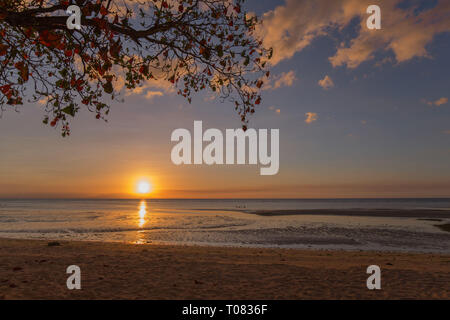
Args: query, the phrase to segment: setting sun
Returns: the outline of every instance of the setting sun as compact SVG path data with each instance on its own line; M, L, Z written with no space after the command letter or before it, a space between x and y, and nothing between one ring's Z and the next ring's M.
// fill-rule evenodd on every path
M152 191L152 187L150 183L147 181L139 181L137 185L137 193L142 194L147 194L151 192Z

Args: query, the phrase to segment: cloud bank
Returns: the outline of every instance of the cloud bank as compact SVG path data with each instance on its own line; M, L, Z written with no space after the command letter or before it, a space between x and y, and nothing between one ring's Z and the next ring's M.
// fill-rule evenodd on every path
M286 0L285 4L265 13L263 17L263 22L258 31L259 35L264 39L265 45L275 49L272 64L276 64L291 57L311 44L313 40L321 36L326 36L337 30L340 31L351 23L355 18L359 18L360 26L358 33L355 37L346 43L337 44L336 54L328 59L333 67L344 66L354 69L364 62L374 59L377 52L392 53L397 62L404 62L416 57L430 57L426 47L437 34L450 31L450 0L439 0L436 6L427 10L417 12L418 1L412 2L414 4L407 8L399 6L405 2L401 0L383 0L377 1L382 13L382 30L369 30L366 26L368 15L365 10L374 1L360 0L348 0L332 1L324 0L308 1Z

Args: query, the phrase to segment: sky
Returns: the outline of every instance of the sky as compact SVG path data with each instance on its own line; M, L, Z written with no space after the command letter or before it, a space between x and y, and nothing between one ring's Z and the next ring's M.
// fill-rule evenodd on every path
M450 48L450 1L403 1L395 0L375 1L345 0L339 1L251 0L246 3L248 10L262 16L262 25L258 30L266 45L275 49L270 81L263 88L263 101L251 118L249 128L280 130L280 170L276 176L260 176L258 166L175 166L169 157L175 144L170 141L172 131L182 127L192 131L194 120L202 120L204 128L228 129L241 127L240 120L230 103L215 100L210 93L197 94L191 105L166 85L148 84L138 92L127 94L124 103L112 103L108 123L95 119L95 113L81 112L71 123L71 137L62 138L59 130L41 124L45 113L42 105L26 103L17 111L9 110L3 113L0 122L0 198L136 198L135 187L138 180L147 179L153 186L153 192L148 196L156 198L315 198L450 197ZM382 15L382 30L368 30L365 25L368 15L365 10L373 2L380 4Z

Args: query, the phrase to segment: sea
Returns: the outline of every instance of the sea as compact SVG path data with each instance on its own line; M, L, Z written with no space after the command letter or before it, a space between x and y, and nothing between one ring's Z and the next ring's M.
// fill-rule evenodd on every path
M92 241L123 242L137 244L201 245L206 246L259 247L296 249L370 250L378 251L450 253L450 199L221 199L150 199L134 200L82 199L76 200L46 199L0 199L0 238Z

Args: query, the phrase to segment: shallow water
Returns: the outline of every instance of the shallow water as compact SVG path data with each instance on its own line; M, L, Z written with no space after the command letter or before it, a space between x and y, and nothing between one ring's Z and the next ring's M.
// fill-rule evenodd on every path
M263 247L310 248L332 248L354 250L376 250L434 252L450 253L450 233L441 230L434 225L449 223L450 199L393 199L359 200L346 199L344 200L0 200L0 237L39 239L118 241L137 243L157 243ZM414 217L378 217L376 209L392 209L415 212ZM347 209L352 212L352 216L320 214L307 214L309 209ZM423 220L431 217L428 210L441 210L442 216L438 221ZM260 210L278 212L271 216L263 216L252 213ZM302 211L302 215L279 215L285 210ZM372 216L359 216L359 210L372 210ZM436 219L436 213L431 218Z

